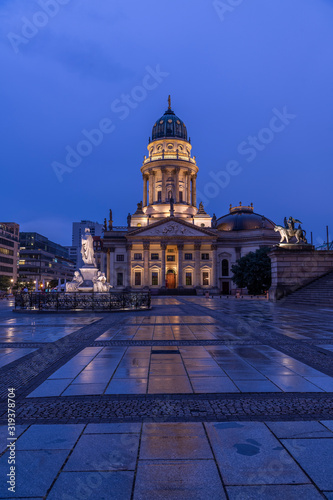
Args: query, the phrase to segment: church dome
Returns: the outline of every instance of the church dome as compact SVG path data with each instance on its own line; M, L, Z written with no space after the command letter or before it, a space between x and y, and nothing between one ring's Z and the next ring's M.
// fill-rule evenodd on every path
M169 106L163 116L156 121L153 127L152 132L152 141L159 139L164 138L178 138L187 141L187 131L186 127L184 123L174 112L171 108L171 101L169 95Z
M273 230L275 225L272 221L262 215L253 212L253 203L249 206L243 206L240 202L239 206L233 207L230 205L229 213L221 217L217 220L217 226L218 230L223 231L233 231L267 229Z

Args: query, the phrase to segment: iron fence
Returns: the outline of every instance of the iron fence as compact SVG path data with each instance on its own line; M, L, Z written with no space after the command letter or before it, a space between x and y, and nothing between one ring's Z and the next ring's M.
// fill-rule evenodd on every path
M112 291L107 293L98 292L84 293L76 293L54 292L45 293L37 292L26 293L22 292L15 295L15 309L47 311L105 311L128 310L140 310L149 309L151 305L151 297L150 292L127 291L125 292Z

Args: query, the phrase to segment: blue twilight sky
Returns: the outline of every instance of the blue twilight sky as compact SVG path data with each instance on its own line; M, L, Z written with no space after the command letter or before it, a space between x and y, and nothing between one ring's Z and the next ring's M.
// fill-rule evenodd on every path
M140 169L153 124L166 111L168 94L172 95L172 107L187 126L199 167L198 184L198 202L202 200L208 212L221 216L228 212L229 205L254 203L255 210L280 224L285 216L299 218L308 232L312 231L316 245L325 239L325 226L329 224L332 236L333 78L333 0L169 0L0 0L0 39L2 118L1 123L1 200L0 221L18 221L22 230L37 231L61 244L71 244L71 222L83 219L102 221L112 207L115 226L125 224L128 212L133 213L142 197L142 180ZM89 133L100 126L104 133ZM89 144L83 132L95 143ZM79 146L80 155L72 156Z

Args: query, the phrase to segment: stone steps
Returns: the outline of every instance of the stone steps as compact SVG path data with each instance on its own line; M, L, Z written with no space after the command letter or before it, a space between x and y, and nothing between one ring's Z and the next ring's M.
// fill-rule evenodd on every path
M318 279L306 286L298 290L287 297L285 303L288 305L306 305L311 306L313 305L318 306L329 307L333 308L333 272L330 273Z

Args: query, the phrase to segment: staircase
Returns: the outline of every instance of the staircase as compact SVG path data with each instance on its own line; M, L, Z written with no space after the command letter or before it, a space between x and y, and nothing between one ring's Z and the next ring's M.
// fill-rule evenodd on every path
M318 279L291 294L284 301L285 305L289 305L320 306L326 308L333 308L333 272L331 272Z

